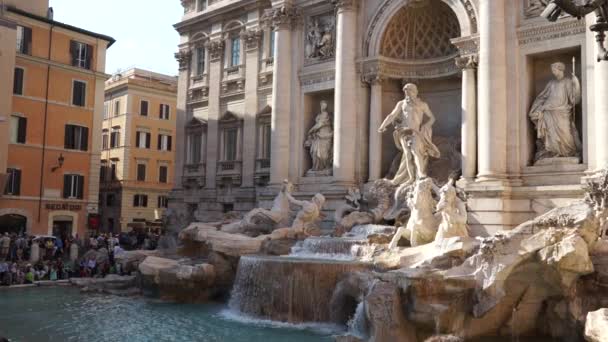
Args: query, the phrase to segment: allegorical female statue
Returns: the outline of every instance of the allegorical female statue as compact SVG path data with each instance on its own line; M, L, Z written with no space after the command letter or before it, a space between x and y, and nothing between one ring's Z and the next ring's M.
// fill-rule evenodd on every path
M331 170L333 165L333 130L330 116L327 110L328 106L326 101L320 101L321 112L316 117L314 126L308 131L307 138L305 142L305 146L310 148L310 153L312 160L312 167L310 171L314 172L319 171Z
M566 157L579 157L581 148L580 138L574 122L575 106L581 102L581 89L580 82L573 70L571 79L564 76L566 67L564 63L558 62L551 65L551 69L555 79L550 81L542 92L538 95L531 108L529 116L535 126L537 135L537 151L535 157L535 162L545 158Z
M432 143L432 125L436 120L427 103L418 98L418 90L416 85L410 83L405 85L403 88L405 99L398 102L393 111L389 114L380 127L378 131L381 133L385 131L388 125L393 124L395 128L393 135L396 146L403 153L399 168L392 182L395 184L412 184L418 179L422 179L427 177L427 166L429 157L439 158L440 154L438 148ZM425 117L428 119L424 122Z

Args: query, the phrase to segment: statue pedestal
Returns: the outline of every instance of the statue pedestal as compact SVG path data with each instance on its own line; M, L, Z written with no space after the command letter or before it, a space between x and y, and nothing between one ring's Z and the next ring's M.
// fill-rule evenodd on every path
M534 166L545 166L552 165L550 166L569 165L573 165L580 164L580 158L578 157L555 157L553 158L544 158L539 160L534 163Z
M318 170L320 171L309 170L306 172L305 177L328 177L332 176L332 169L327 169L325 170Z

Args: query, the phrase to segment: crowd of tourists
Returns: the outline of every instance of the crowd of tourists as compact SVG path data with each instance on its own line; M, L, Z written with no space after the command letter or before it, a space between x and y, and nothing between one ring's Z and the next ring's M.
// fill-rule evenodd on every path
M78 235L61 238L52 236L29 236L22 234L10 234L6 233L0 236L0 285L10 285L31 284L37 281L48 280L52 281L66 279L73 277L103 277L108 274L123 274L120 264L115 262L115 258L127 249L156 249L160 234L131 232L127 234L99 234L93 235L86 239L81 239Z

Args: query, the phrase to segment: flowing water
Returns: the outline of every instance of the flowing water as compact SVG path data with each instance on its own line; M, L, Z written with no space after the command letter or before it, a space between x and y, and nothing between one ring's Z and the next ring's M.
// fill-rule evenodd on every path
M13 341L33 341L37 342L58 341L127 341L131 342L148 341L176 341L279 342L289 341L294 342L332 341L331 332L327 327L319 325L292 325L244 318L229 311L225 306L212 304L198 305L181 305L141 299L92 294L81 294L78 289L66 287L46 288L45 287L20 289L0 289L0 335L9 338Z

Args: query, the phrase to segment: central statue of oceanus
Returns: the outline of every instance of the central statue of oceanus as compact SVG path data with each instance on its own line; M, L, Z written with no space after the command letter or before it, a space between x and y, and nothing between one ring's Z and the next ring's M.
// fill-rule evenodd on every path
M381 133L386 131L388 125L393 124L395 128L393 135L396 146L403 153L399 168L392 182L394 185L409 184L413 184L416 180L426 178L428 161L429 157L439 158L440 154L439 149L432 143L432 126L435 121L435 117L426 102L418 98L418 90L416 85L409 83L403 87L405 98L398 102L394 110L389 114L380 127L378 131ZM425 121L425 117L429 118Z

